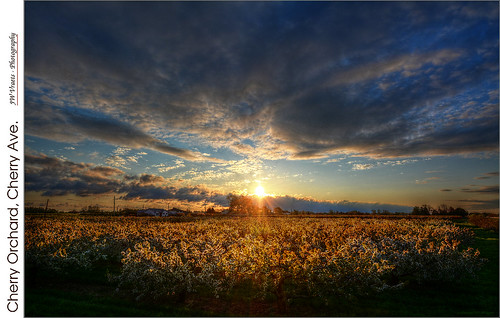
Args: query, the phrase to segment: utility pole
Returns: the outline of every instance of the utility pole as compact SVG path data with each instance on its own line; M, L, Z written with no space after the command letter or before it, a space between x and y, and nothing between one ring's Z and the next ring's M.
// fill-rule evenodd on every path
M116 204L115 197L114 195L113 204L113 215L115 215L115 210Z
M44 217L45 219L46 215L48 208L49 199L47 199L46 206L44 212Z

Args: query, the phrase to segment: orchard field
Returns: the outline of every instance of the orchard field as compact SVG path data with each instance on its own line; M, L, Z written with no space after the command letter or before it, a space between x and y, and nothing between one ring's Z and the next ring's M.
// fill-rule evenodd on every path
M382 218L256 217L177 217L169 218L101 216L50 215L43 216L26 216L25 224L26 258L26 316L344 316L498 316L498 233L478 228L464 221L428 218Z

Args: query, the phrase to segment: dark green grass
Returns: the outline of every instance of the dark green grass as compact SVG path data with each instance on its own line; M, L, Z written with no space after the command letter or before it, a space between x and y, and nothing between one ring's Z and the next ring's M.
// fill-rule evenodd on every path
M431 317L467 316L486 317L499 317L499 234L489 230L485 230L466 223L458 223L459 225L472 229L476 234L476 238L472 247L479 249L482 258L488 258L487 262L475 278L467 278L460 282L419 284L413 282L403 288L371 295L354 297L349 299L330 298L327 307L317 300L297 300L289 307L299 309L294 313L291 309L289 314L299 316L359 316L368 317L373 316L416 317L420 316Z
M459 225L470 228L476 233L476 238L472 247L479 249L482 257L489 260L475 278L468 278L461 282L420 285L414 283L402 289L378 294L372 297L361 298L354 304L351 312L345 312L346 315L367 316L482 316L499 317L499 239L498 233L463 223Z
M107 273L117 271L119 264L103 266L92 271L75 271L57 276L48 272L34 272L27 264L25 316L58 316L62 317L81 316L204 316L382 316L472 316L499 317L499 248L498 233L478 228L468 223L458 223L462 226L470 228L477 234L474 245L488 261L474 279L470 278L460 282L419 285L415 283L411 283L402 289L347 299L331 297L327 305L317 299L302 298L290 300L285 310L277 305L273 299L257 299L251 293L251 288L234 289L234 294L216 299L207 295L190 295L185 300L166 299L154 302L138 302L126 291L115 292L116 287L106 279Z
M36 288L27 293L26 300L27 304L25 314L27 316L58 316L62 317L77 316L146 316L151 314L150 310L142 308L139 305L131 307L127 301L113 298L82 293L43 288ZM163 315L160 310L158 314Z
M190 317L199 316L210 316L211 312L193 308L173 302L169 303L157 303L145 301L139 302L127 291L117 292L116 287L107 279L108 273L117 271L116 264L110 267L102 266L89 271L79 270L71 270L59 275L46 271L35 271L27 266L25 302L25 317L35 316L42 317L107 317L134 317L157 316L165 317L184 316Z
M69 317L78 316L101 317L107 316L112 317L130 317L159 316L163 317L182 316L190 317L197 316L205 316L209 313L198 310L181 307L155 305L144 303L137 303L129 299L123 299L113 296L94 295L91 293L74 292L42 288L37 288L26 294L26 301L25 316L46 316Z

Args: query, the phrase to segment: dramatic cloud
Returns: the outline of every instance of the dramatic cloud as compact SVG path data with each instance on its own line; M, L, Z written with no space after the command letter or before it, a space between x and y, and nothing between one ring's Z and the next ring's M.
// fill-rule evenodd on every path
M227 206L228 202L225 194L215 191L211 191L202 186L186 187L179 188L163 184L152 184L162 179L161 177L148 175L141 176L139 181L130 183L122 187L119 191L126 194L121 197L121 199L128 200L136 200L140 199L153 200L168 200L173 199L181 201L196 202L208 202L217 204L223 206Z
M202 186L186 187L179 187L169 186L167 180L160 176L148 174L134 175L127 175L121 170L111 167L77 163L46 156L42 154L34 155L29 153L25 156L26 172L26 191L41 192L43 196L61 196L71 194L81 197L86 197L94 195L101 195L114 193L122 195L121 199L128 200L144 199L149 200L168 200L172 199L191 202L210 202L221 205L227 205L227 200L225 195L219 192L208 190Z
M58 196L72 193L82 197L99 194L110 193L120 187L121 182L115 178L123 174L120 170L109 167L95 167L89 164L76 163L42 155L39 156L27 154L25 157L25 183L26 191L32 191L41 192L45 196Z
M189 150L173 147L162 141L147 134L125 122L117 120L106 115L84 110L72 108L51 107L44 105L37 105L39 106L35 111L31 111L26 114L26 120L27 132L32 135L62 141L71 142L80 141L86 138L107 142L113 145L117 145L135 148L147 148L171 155L180 157L189 160L199 160L220 161ZM56 118L52 118L46 114L57 114Z
M26 5L27 133L59 141L91 139L134 148L146 148L191 160L214 160L195 151L170 145L164 137L170 136L199 145L228 149L243 156L256 155L263 159L313 159L339 153L351 153L373 157L391 157L460 154L498 151L498 65L498 14L498 5L493 3L362 3L191 3L163 2L140 5L131 2L109 3L59 3L33 2ZM436 28L437 24L447 24L449 28Z

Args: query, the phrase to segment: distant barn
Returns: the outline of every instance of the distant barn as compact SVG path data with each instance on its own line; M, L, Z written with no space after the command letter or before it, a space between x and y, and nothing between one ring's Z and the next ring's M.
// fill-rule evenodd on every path
M141 210L137 211L137 216L156 216L160 217L173 216L181 215L182 213L180 210L176 209L167 210L163 209L144 209L146 210Z

